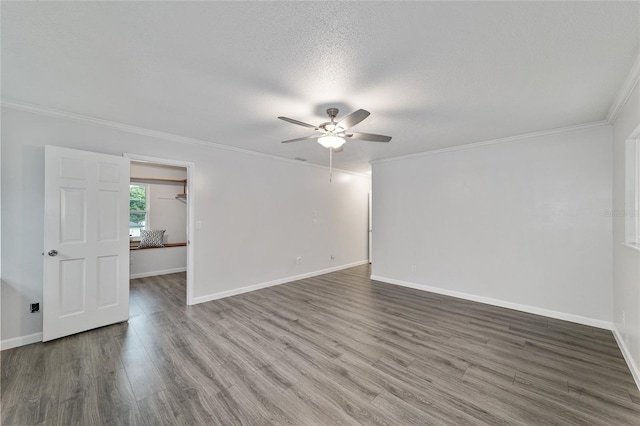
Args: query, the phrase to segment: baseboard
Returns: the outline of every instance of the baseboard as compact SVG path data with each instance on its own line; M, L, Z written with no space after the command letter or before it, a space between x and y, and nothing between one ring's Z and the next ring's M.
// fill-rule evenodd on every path
M267 282L256 284L235 289L203 296L195 297L193 300L193 304L197 304L215 300L254 291L265 288L312 277L329 273L357 266L363 265L368 263L368 260L365 260L339 266L307 273L288 277Z
M637 386L640 391L640 367L634 360L632 355L624 341L622 335L613 323L612 331L614 336L626 362Z
M532 306L519 304L507 301L480 296L456 291L403 281L395 279L372 275L371 280L379 281L387 283L411 288L468 300L525 312L567 321L581 324L608 330L612 330L612 323L610 322L577 315L560 312Z
M142 278L147 277L154 276L163 275L181 272L185 272L186 271L186 267L182 267L180 268L176 268L157 271L146 272L144 273L130 274L130 279Z
M4 350L26 345L34 343L41 342L42 340L42 332L38 332L30 335L22 336L17 337L0 341L0 350Z

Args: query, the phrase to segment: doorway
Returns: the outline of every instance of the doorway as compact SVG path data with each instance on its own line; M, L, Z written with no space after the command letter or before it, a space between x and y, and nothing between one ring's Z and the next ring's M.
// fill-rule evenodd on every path
M371 190L368 194L368 231L367 235L368 235L367 239L368 245L368 263L371 264L372 262L373 252L372 243L373 245L372 236L372 193Z
M150 279L154 276L166 278L181 277L179 281L186 282L186 305L193 305L193 264L194 202L193 185L194 167L193 163L133 154L124 154L131 162L131 173L132 197L138 193L142 198L142 202L133 202L130 213L131 257L131 278ZM146 246L150 245L163 245L159 248ZM172 216L178 217L178 221L171 221ZM147 238L142 239L143 229Z

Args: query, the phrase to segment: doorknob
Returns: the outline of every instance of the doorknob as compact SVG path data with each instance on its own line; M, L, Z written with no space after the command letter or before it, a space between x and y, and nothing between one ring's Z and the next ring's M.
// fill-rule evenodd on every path
M48 253L48 255L54 257L52 256L56 256L58 255L58 251L56 250L50 250Z

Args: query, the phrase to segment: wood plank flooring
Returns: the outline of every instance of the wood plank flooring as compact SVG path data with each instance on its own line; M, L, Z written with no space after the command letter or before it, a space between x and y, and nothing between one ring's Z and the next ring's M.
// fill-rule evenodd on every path
M57 424L89 425L110 424L173 425L189 424L252 425L608 425L640 425L640 394L610 332L524 313L371 281L367 265L190 307L185 306L185 275L174 274L131 281L131 321L48 342L21 347L1 352L1 410L3 425Z

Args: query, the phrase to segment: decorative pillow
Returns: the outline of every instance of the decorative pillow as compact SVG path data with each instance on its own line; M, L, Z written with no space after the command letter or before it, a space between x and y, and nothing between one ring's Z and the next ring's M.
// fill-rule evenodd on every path
M141 239L139 245L140 248L147 247L164 247L163 241L165 230L141 230Z

